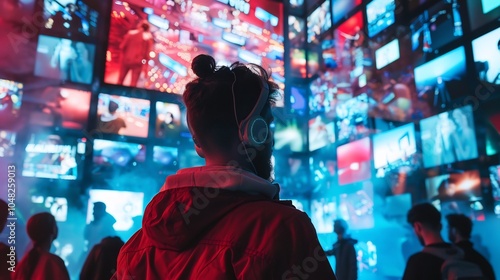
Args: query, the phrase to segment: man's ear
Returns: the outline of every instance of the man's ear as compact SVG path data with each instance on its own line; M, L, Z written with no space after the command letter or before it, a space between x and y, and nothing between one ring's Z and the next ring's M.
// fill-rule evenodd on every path
M414 230L416 233L420 233L422 231L423 227L423 225L419 222L415 222L413 225Z
M205 158L205 155L202 148L196 144L195 145L195 149L197 153L201 158Z

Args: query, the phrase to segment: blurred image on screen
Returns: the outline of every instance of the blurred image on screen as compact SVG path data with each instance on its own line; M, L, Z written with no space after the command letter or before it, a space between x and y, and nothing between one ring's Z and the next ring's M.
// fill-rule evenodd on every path
M4 157L8 158L14 156L14 149L16 142L16 133L2 130L0 130L0 158L4 158Z
M307 97L307 90L304 88L292 86L290 88L290 104L292 113L295 113L299 115L304 115L306 110L307 102L306 95Z
M93 151L94 149L93 158L93 162L97 167L106 168L124 168L137 166L137 163L145 162L146 148L143 144L138 144L96 139L94 142Z
M92 82L95 51L95 45L81 42L73 41L69 39L40 35L38 41L35 66L35 75L37 76L60 80L64 82L70 82L88 84Z
M284 42L283 21L279 18L283 13L283 3L262 0L249 2L242 1L241 7L231 6L232 1L203 0L181 1L153 1L139 0L132 2L113 1L111 9L111 19L104 79L105 83L155 90L167 93L183 94L186 83L194 78L193 72L189 71L192 59L200 54L210 54L219 64L228 66L235 61L247 62L258 60L268 69L272 68L274 73L284 76Z
M367 4L366 11L367 17L368 35L372 37L376 35L388 27L395 23L395 15L396 5L395 0L375 0Z
M334 123L333 121L329 121L325 118L321 116L317 116L309 121L309 151L314 151L329 145L335 142L335 136Z
M289 32L288 37L290 42L290 46L293 48L300 48L304 46L305 40L305 23L304 19L299 18L292 15L290 15L288 19L289 28Z
M484 81L494 84L500 84L500 64L496 62L500 60L500 27L472 41L474 60L477 73L479 78Z
M362 0L334 0L333 3L332 7L332 11L333 23L335 24L342 20L346 15L356 7L361 4Z
M467 0L468 9L470 20L471 25L471 29L474 30L490 22L497 20L500 16L500 0Z
M437 4L426 10L414 20L412 22L410 26L412 37L412 42L413 50L420 53L431 53L435 50L440 48L449 43L463 36L463 31L461 9L459 1L454 0L452 1L439 1Z
M373 206L374 206L373 195L373 188L369 182L363 185L365 186L357 187L350 192L344 193L339 196L339 216L348 223L351 229L369 229L374 227Z
M376 65L376 69L380 69L395 61L400 58L399 43L398 39L396 39L375 51Z
M148 100L105 94L99 94L97 124L97 130L101 132L106 133L142 137L148 137L148 128L150 109L150 101Z
M19 116L19 111L22 103L23 89L23 85L24 84L8 80L0 79L0 127L5 128L12 124Z
M307 19L307 23L308 29L307 34L308 40L306 41L311 42L318 41L320 35L327 31L332 25L332 22L330 10L330 0L326 0L326 1L309 15Z
M97 33L97 26L99 14L85 3L87 1L75 0L44 0L44 9L43 13L45 22L43 27L44 31L53 35L75 38L88 37L95 37Z
M68 202L66 198L62 197L58 197L33 195L31 197L31 201L34 205L33 206L34 209L33 214L40 212L50 212L55 218L56 222L64 222L67 220L68 210Z
M281 153L275 153L272 159L273 163L275 181L279 183L281 187L281 194L291 196L299 194L305 194L311 191L312 186L309 183L309 173L308 158L288 156Z
M427 198L432 201L439 200L442 202L453 201L457 200L474 201L482 199L481 182L480 173L476 170L468 171L437 176L426 179Z
M476 158L478 157L478 150L476 140L472 107L468 106L439 114L435 116L425 119L420 122L424 167L428 168Z
M86 139L77 139L70 137L62 137L58 135L40 133L42 134L32 134L28 144L25 148L25 154L22 175L26 177L48 178L52 179L75 180L78 178L78 168L82 161L81 157L85 154L85 146Z
M374 162L374 168L377 169L376 177L383 178L388 172L395 171L399 172L404 171L408 172L413 170L419 166L418 162L416 140L414 123L408 124L383 133L378 133L373 136Z
M87 91L83 91L74 89L55 87L47 87L36 96L32 96L29 100L26 105L31 105L32 107L30 114L30 123L45 126L50 126L61 127L69 129L76 129L81 130L87 127L87 123L90 106L91 93Z
M274 149L278 151L279 150L294 152L301 152L305 150L306 138L306 129L305 124L298 118L280 118L275 116L274 139Z
M90 189L86 219L88 225L93 219L93 204L96 202L103 202L106 206L106 211L117 220L113 226L116 231L126 231L138 225L134 225L134 217L141 216L143 215L144 198L144 193L140 192L119 191L113 190L108 190Z
M178 104L162 102L157 102L156 105L156 137L161 138L177 138L179 135L181 127L181 113L180 108Z
M327 233L333 233L333 225L338 216L336 198L322 198L320 199L315 199L311 200L311 220L318 234Z
M353 139L357 136L367 134L369 130L368 127L368 110L369 108L367 96L368 95L364 94L347 100L337 104L336 109L336 128L338 132L337 137L339 141L349 139Z
M337 150L338 168L339 184L344 185L366 180L371 179L371 149L370 138L365 138L338 147Z
M178 167L178 148L174 147L154 146L153 149L153 162L158 164L159 165L163 168L170 169L177 169Z
M449 103L452 95L456 95L457 93L449 91L449 85L463 79L466 74L466 60L464 47L459 47L428 62L415 68L414 70L415 76L415 81L419 97L427 94L435 106Z

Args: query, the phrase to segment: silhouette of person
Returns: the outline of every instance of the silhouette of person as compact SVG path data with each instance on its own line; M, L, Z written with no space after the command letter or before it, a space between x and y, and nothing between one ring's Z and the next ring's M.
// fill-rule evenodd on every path
M68 81L70 77L70 66L77 57L77 53L75 49L72 44L72 41L68 39L60 39L54 50L53 55L51 59L51 68L58 68L59 72L59 79L63 81Z
M80 276L80 280L108 280L112 277L116 270L117 258L120 250L124 243L119 237L115 236L116 237L108 237L104 238L101 242L93 247L90 252L86 259L81 271Z
M357 279L358 268L357 265L357 255L354 246L358 241L351 238L349 234L347 234L348 226L347 221L340 219L334 220L334 231L337 235L338 239L331 250L325 251L327 256L335 256L336 260L336 264L335 273L338 279L353 280Z
M63 260L58 256L49 252L52 244L58 235L58 228L54 216L48 212L44 212L33 215L27 222L27 233L33 244L33 246L29 251L22 259L16 268L13 279L20 280L35 280L52 279L69 280L69 274Z
M486 258L473 248L473 244L470 240L473 224L470 218L462 214L450 214L446 216L448 224L448 234L449 240L459 247L464 251L465 255L465 260L477 264L481 269L486 279L496 279L494 273L493 269L491 265Z
M111 99L108 104L108 113L102 114L98 116L97 123L97 130L102 131L100 132L115 134L119 134L120 130L127 127L125 122L122 118L117 116L116 113L119 108L119 104Z
M93 206L93 221L85 227L84 238L87 242L87 251L89 251L104 238L111 236L116 236L116 232L112 226L116 223L116 219L110 214L106 212L106 204L102 202L95 202Z
M130 85L132 87L136 87L141 73L147 62L149 57L149 55L153 48L153 36L151 32L149 23L145 20L139 22L137 28L128 32L125 36L120 46L121 52L121 64L118 82L118 84L123 85L124 79L130 70L132 74Z
M69 71L70 77L70 81L80 83L89 84L91 83L93 66L89 58L89 52L86 47L84 43L79 42L75 44L76 57L70 61L70 67Z

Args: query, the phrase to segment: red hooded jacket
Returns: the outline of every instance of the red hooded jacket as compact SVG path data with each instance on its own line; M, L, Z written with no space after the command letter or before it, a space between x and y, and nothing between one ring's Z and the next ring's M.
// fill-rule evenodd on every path
M226 167L199 167L180 170L176 175L168 177L162 191L155 196L146 208L142 229L132 236L120 251L116 272L113 279L279 279L336 279L323 250L319 244L315 230L306 214L294 208L290 202L272 200L278 191L276 187L259 177L251 173Z

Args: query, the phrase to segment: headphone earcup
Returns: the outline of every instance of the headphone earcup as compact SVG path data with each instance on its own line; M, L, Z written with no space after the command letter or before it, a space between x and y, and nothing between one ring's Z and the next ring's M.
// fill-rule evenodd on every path
M269 135L269 127L266 121L261 117L259 116L252 118L240 124L240 140L244 143L255 147L258 146L263 145L266 141Z

